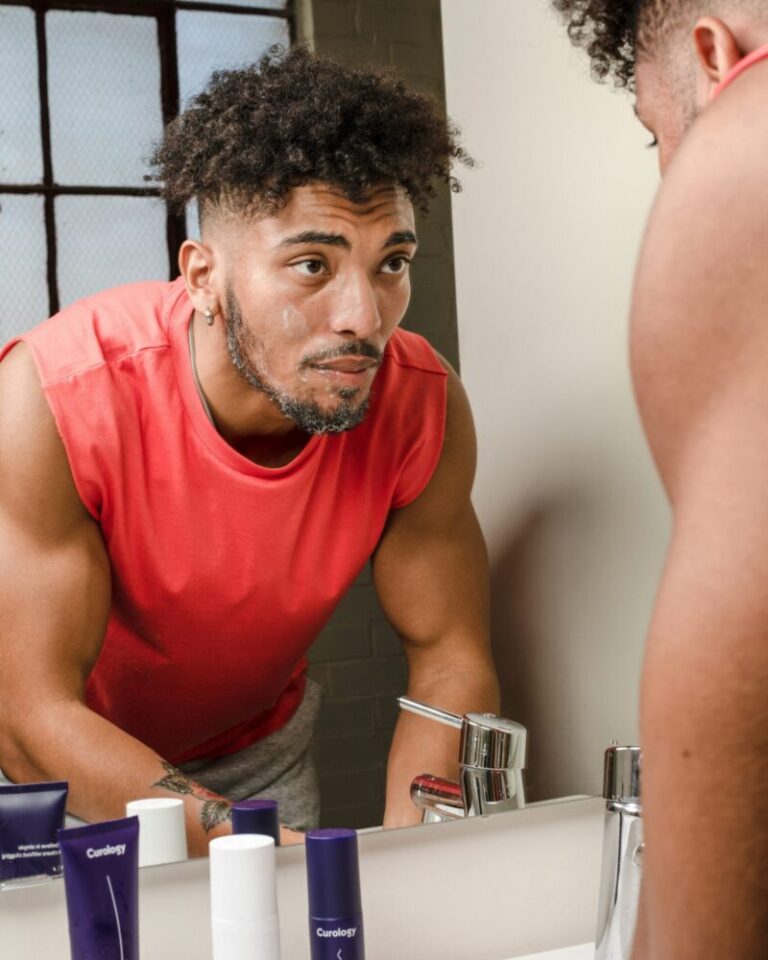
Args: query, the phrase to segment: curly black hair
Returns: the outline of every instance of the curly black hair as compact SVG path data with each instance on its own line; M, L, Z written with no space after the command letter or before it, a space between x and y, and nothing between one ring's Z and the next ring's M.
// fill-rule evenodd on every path
M643 50L658 35L663 27L669 27L672 21L680 18L695 6L695 0L552 0L554 7L566 19L569 37L575 46L585 49L591 59L592 75L600 81L612 78L618 87L634 89L636 60L638 52Z
M331 184L354 202L362 201L374 186L384 183L401 184L414 206L425 212L436 193L435 182L442 182L455 192L462 188L451 172L455 161L471 166L472 161L459 142L458 133L435 98L408 90L393 73L353 68L299 46L288 51L274 46L256 63L242 69L215 72L208 86L168 127L151 160L156 171L146 179L161 183L161 192L172 208L180 211L191 198L197 198L203 214L213 206L243 215L282 208L291 189L317 180Z

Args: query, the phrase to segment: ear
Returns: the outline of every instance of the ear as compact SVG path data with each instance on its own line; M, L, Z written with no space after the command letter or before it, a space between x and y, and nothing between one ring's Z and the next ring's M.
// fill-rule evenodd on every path
M187 239L182 245L179 252L179 264L180 272L184 279L188 294L196 311L202 314L209 310L215 315L219 309L218 298L214 281L215 256L212 248L198 240Z
M707 16L698 20L693 31L693 38L697 61L698 90L709 100L713 90L725 78L744 55L729 27L719 19Z

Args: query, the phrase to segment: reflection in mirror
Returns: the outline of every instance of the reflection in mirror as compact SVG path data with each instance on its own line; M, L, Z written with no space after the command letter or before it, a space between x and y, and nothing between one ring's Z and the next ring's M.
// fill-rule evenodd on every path
M364 64L389 59L411 87L445 98L481 168L458 173L466 187L451 206L447 188L439 187L428 217L410 221L408 206L387 195L380 200L398 239L384 268L390 292L414 231L420 243L404 330L420 333L462 374L477 423L480 462L475 502L490 550L493 570L493 636L508 718L530 728L530 799L597 791L601 750L611 738L633 739L635 669L664 525L631 413L620 338L629 282L626 271L639 234L643 200L599 193L609 178L580 122L592 108L588 79L576 76L558 27L532 11L522 14L538 45L508 57L509 38L520 37L500 1L473 17L459 0L436 0L409 3L397 19L377 0L342 24L337 4L318 0L312 4L315 48ZM120 598L133 570L132 616L159 608L168 637L180 646L204 636L204 656L194 667L207 680L198 697L183 696L184 685L153 640L141 639L134 663L117 665L116 642L106 649L89 679L90 701L134 730L151 730L156 754L134 741L131 767L141 770L148 790L183 796L210 837L227 829L224 797L260 795L290 769L293 784L274 793L290 825L304 827L316 816L310 742L319 781L322 824L366 828L384 820L387 761L402 692L457 713L499 711L490 671L481 657L467 677L461 636L441 658L441 683L410 685L398 616L403 593L431 628L430 598L450 612L445 635L482 621L480 562L462 550L457 583L433 576L437 564L412 567L433 521L407 526L441 447L421 483L410 460L392 480L405 488L387 527L393 549L367 562L378 540L360 537L374 504L365 501L387 468L368 458L361 493L346 496L319 557L299 552L280 568L272 551L307 523L299 504L280 500L275 513L282 525L268 538L250 536L247 508L228 531L226 518L245 484L285 478L318 455L316 438L257 447L246 442L236 410L250 410L241 380L222 391L212 343L239 356L246 380L254 373L240 337L224 331L223 313L237 317L237 296L213 274L203 246L187 246L183 268L191 302L179 291L160 305L147 286L131 308L164 317L176 336L166 347L187 361L174 371L177 392L165 394L159 366L153 369L152 390L183 423L205 462L225 464L220 476L189 474L174 453L177 436L162 423L127 447L99 399L96 374L80 400L87 431L70 433L86 464L75 491L91 516L67 517L67 494L58 505L68 529L98 521L113 549L108 561L88 568L89 583L56 583L67 596L104 597L111 578ZM53 136L42 140L46 184L37 196L14 197L18 184L0 179L0 234L16 199L42 207L49 261L42 266L40 229L29 243L37 252L35 279L17 290L11 334L29 329L42 317L39 296L47 277L48 312L118 281L166 280L184 232L184 219L147 195L135 168L136 144L146 150L159 105L168 118L214 69L257 59L265 46L299 28L286 5L267 18L246 2L238 13L180 11L134 18L157 62L142 73L141 103L127 109L146 126L102 124L93 157L79 157L48 103ZM272 654L286 686L277 700L258 688L248 713L237 700L247 684L258 687L246 658L233 664L227 612L254 601L275 628L289 623L308 584L343 561L347 592L334 608L336 585L315 619L307 685L288 629ZM446 784L456 775L459 738L441 739L424 719L409 717L400 722L401 784L427 772ZM303 259L286 265L311 277L347 251L339 240L296 244L296 229L289 244ZM140 459L149 453L142 483L105 484L97 469L111 456ZM329 314L353 326L356 338L377 340L364 304L352 296ZM376 354L316 373L356 392ZM426 388L390 427L404 438L432 414ZM206 703L225 700L232 709L225 749L207 725ZM71 630L92 633L90 654L97 652L107 609L97 601ZM299 299L271 327L295 336L308 327L308 310ZM268 315L271 304L239 284L240 312L250 324ZM560 126L584 148L565 188ZM429 351L402 361L441 383L445 371ZM4 762L12 779L40 779L33 762L13 757ZM105 782L74 800L84 817L94 819ZM168 545L136 576L137 544L163 543ZM323 197L309 189L285 215L297 221ZM279 247L284 238L258 222L248 242ZM3 364L23 389L28 368L16 349ZM417 821L421 813L406 797L387 825ZM394 235L367 226L354 236L374 238L377 258ZM594 288L593 250L614 285ZM162 357L146 329L135 355ZM68 196L53 183L60 163L69 163ZM531 75L540 78L527 100L512 96ZM134 421L146 424L148 406L130 397ZM502 116L487 90L509 90ZM156 21L159 46L151 46L144 22ZM627 250L616 251L616 221L627 235ZM640 534L643 563L626 549ZM120 622L113 637L130 645L130 631ZM472 442L457 427L461 460ZM628 503L623 486L637 479L636 497ZM134 365L134 352L121 352L115 363ZM62 470L59 486L72 495L70 475ZM199 830L191 856L207 847ZM104 557L94 537L86 555ZM457 243L458 325L453 253ZM343 207L345 230L358 221ZM53 377L49 393L68 389ZM109 689L110 670L121 688Z
M198 806L206 834L226 828L227 796L260 794L291 769L292 790L274 789L289 824L304 828L314 821L313 774L306 751L314 733L325 822L356 827L382 823L386 760L397 716L395 696L405 691L409 677L400 639L380 607L372 580L389 585L388 607L398 608L396 562L408 543L407 524L376 572L368 562L387 516L346 490L350 504L322 551L335 578L310 617L312 631L335 614L312 648L310 678L303 684L300 644L289 628L306 584L318 579L320 567L296 556L276 567L282 593L256 572L238 588L227 539L195 536L206 513L222 510L228 493L184 509L174 491L174 473L192 493L215 485L178 468L162 424L149 428L150 403L133 396L113 405L100 388L100 357L127 381L128 371L162 356L142 318L126 343L116 328L82 357L66 354L103 332L98 299L69 309L79 298L133 280L162 280L172 272L183 225L177 212L167 213L145 182L143 161L165 115L201 88L211 71L253 61L274 41L287 43L296 26L286 4L270 4L271 17L252 4L240 3L241 13L148 8L145 16L114 4L108 15L95 3L18 6L24 17L6 17L43 96L34 108L42 139L28 148L28 169L41 162L41 181L20 197L23 177L11 168L0 172L4 227L16 237L8 254L19 257L21 237L29 237L5 337L27 333L46 314L66 308L61 320L45 328L57 342L36 331L4 356L2 372L11 392L45 389L44 419L50 416L61 502L40 491L52 514L34 510L34 522L81 530L84 568L68 565L36 610L20 589L15 600L23 608L8 654L38 677L54 669L45 651L18 656L37 614L79 643L72 673L51 678L52 687L82 674L89 713L74 718L39 706L25 717L12 690L4 703L1 767L13 782L68 776L72 809L87 821L120 814L114 779L94 772L80 749L67 761L55 738L103 745L116 734L99 717L135 739L110 742L111 762L129 761L145 791L173 793ZM370 388L372 366L407 307L406 268L417 234L426 253L405 327L421 331L457 366L448 189L441 187L430 221L416 224L410 204L387 187L382 195L383 226L360 226L387 325L386 336L352 303L336 302L329 315L350 313L357 339L369 341L369 358L329 365L317 375L339 380L339 396ZM318 444L301 436L261 453L238 441L237 424L223 437L223 403L216 395L210 336L222 346L223 313L233 308L223 287L203 304L194 263L184 273L194 301L150 303L159 286L136 288L124 303L110 302L110 317L157 315L188 332L170 350L186 358L180 397L163 397L162 375L153 367L152 402L192 422L186 429L235 473L244 460L272 472L309 459ZM413 368L428 390L414 388L426 413L416 422L429 444L405 421L397 432L401 445L363 487L375 492L387 477L392 505L412 503L429 481L440 453L446 372L434 354L403 336L402 370ZM411 33L424 58L400 70L415 85L442 97L439 19L435 2L415 11L412 24L391 24L383 7L371 8L356 51L321 3L314 10L317 49L349 54L362 65L375 60L389 29L388 47ZM287 685L272 706L245 663L227 659L226 590L240 589L283 630L274 667ZM168 642L181 646L205 635L196 671L207 680L199 697L183 699L187 680L167 662ZM458 737L432 755L413 732L407 737L427 759L399 775L403 784L428 765L440 774L457 768ZM476 697L444 698L455 709L495 707L486 653ZM142 461L148 471L140 481L109 472L107 463ZM207 705L227 694L226 718L213 737ZM29 542L17 545L44 578L50 560ZM392 824L416 822L420 814L405 792ZM200 556L199 566L188 579L178 556ZM149 564L139 558L138 542L159 545ZM49 619L45 610L64 596L70 607ZM386 122L407 124L408 110L391 109ZM378 398L385 397L393 373L378 378ZM133 427L120 426L118 410L133 411ZM22 469L12 486L33 490ZM264 538L249 563L263 564ZM445 120L437 115L427 122L440 134ZM347 93L339 83L327 103ZM225 674L241 678L239 695ZM8 749L19 730L23 748ZM162 630L152 610L164 609ZM402 96L384 83L382 95ZM334 612L335 599L354 580ZM219 590L222 569L230 582ZM190 844L193 856L206 847Z

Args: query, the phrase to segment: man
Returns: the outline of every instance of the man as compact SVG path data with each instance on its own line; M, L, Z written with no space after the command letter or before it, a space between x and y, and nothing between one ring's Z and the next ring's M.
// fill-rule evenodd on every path
M205 853L209 839L228 830L229 800L266 793L279 799L285 824L304 829L317 817L307 751L318 696L306 683L304 653L370 555L377 593L408 654L411 696L454 710L496 709L498 693L487 640L486 553L469 498L474 468L474 436L468 404L455 373L420 338L397 329L410 300L409 265L417 249L413 207L426 208L436 178L453 185L452 161L467 159L436 103L387 76L353 71L298 49L284 56L272 52L255 68L219 74L170 127L154 158L165 195L177 207L198 199L203 239L182 244L179 281L122 287L78 302L6 348L0 370L0 767L12 781L68 779L72 813L90 821L123 815L125 801L142 796L183 796L191 854ZM397 826L419 819L409 799L409 779L426 769L456 775L457 741L440 726L405 715L397 726L388 767L386 825Z
M765 0L626 0L555 0L555 6L568 17L571 39L588 49L598 79L612 74L619 85L636 89L636 114L658 143L663 180L638 265L632 320L632 367L643 424L674 511L673 536L647 645L641 700L641 740L644 751L645 881L635 956L655 960L764 960L768 955L768 620L768 296L768 6Z

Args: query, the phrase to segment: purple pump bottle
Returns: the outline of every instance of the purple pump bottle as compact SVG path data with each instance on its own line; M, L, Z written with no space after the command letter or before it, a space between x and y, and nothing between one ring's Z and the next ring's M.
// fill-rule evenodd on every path
M355 830L339 829L310 830L305 837L309 904L311 960L365 960L357 838Z

